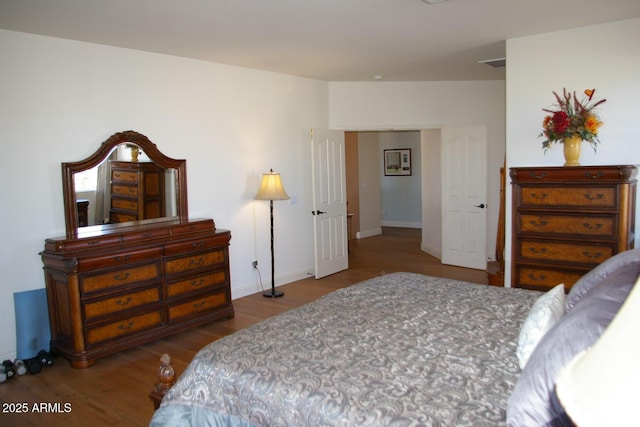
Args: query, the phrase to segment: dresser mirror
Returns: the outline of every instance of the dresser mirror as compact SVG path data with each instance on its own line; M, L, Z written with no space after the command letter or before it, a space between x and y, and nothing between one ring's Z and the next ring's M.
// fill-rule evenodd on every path
M101 144L97 151L89 157L81 161L62 163L64 205L67 236L75 236L82 230L89 230L93 227L114 227L121 223L133 221L140 223L162 220L162 218L181 219L188 219L186 172L186 160L174 159L166 156L145 136L134 131L127 131L114 134Z

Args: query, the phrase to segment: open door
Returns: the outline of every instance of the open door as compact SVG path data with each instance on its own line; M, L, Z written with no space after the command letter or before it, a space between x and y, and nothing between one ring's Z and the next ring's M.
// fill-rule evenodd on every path
M345 152L344 132L319 129L311 129L313 209L311 213L313 217L315 252L315 275L316 279L344 270L348 268L348 239L347 220Z
M485 270L487 265L486 248L486 237L487 155L486 126L459 128L442 128L442 263L447 264Z

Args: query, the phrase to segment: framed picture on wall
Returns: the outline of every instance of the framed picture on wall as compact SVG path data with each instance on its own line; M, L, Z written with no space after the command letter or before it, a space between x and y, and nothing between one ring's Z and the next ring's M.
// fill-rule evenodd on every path
M411 165L411 149L384 149L384 176L408 176L412 174Z

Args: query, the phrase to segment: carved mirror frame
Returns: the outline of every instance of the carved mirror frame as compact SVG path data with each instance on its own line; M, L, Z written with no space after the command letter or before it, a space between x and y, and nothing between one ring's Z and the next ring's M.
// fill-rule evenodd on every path
M62 163L63 191L66 228L67 236L71 237L78 234L79 225L75 187L74 174L97 166L106 159L117 146L124 143L130 143L138 145L152 162L165 169L175 169L176 173L176 208L178 219L183 220L188 219L187 185L186 170L186 160L170 158L159 151L156 145L145 136L137 132L130 130L114 134L104 141L96 152L84 160L73 162ZM141 220L137 222L143 223L147 220Z

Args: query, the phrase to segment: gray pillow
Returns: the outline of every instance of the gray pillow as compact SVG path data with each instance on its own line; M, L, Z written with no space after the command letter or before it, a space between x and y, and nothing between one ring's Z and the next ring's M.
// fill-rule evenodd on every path
M618 267L617 271L611 271L600 282L594 283L578 304L557 323L540 341L522 372L509 399L507 407L507 427L535 426L552 426L563 425L563 421L566 417L562 408L555 401L554 396L555 380L560 371L576 354L593 345L613 318L628 295L640 274L640 259L635 263L629 263Z
M640 249L634 249L622 252L606 260L595 268L583 276L572 286L566 299L566 312L571 311L576 304L596 285L613 272L624 265L638 263L640 262Z

